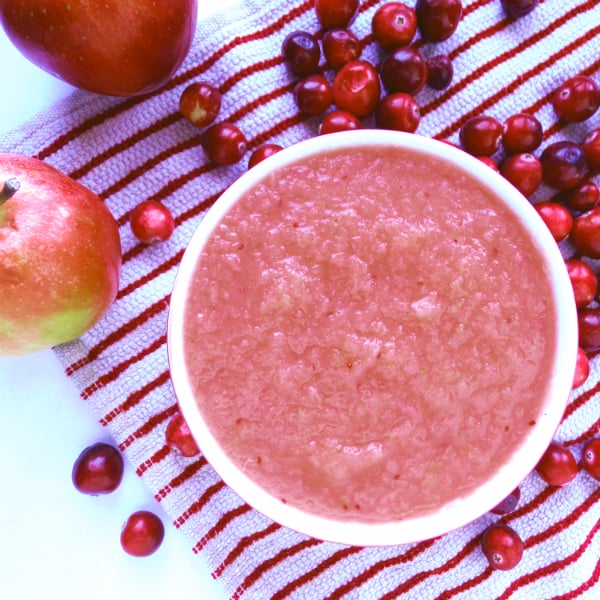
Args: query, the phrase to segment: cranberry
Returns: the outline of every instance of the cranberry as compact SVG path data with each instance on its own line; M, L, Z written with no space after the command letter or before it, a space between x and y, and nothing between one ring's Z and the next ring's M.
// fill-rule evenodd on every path
M254 150L250 157L248 167L251 168L260 162L264 160L270 156L282 150L282 145L272 143L268 143L260 146Z
M419 51L411 47L400 47L395 50L384 58L380 66L381 81L388 92L405 92L414 95L422 89L427 81L427 66L426 61Z
M501 164L500 171L504 177L514 185L523 195L528 196L532 194L539 186L542 180L542 166L540 160L532 154L528 153L517 153L509 156Z
M374 39L385 51L390 51L401 46L406 46L412 41L416 33L417 25L416 15L414 9L401 2L387 2L379 7L376 11L372 19L371 27Z
M329 66L334 69L338 70L346 63L359 58L362 50L361 43L354 33L346 29L332 29L325 32L322 39L323 53Z
M502 143L505 150L510 154L522 152L531 152L540 146L543 136L543 129L541 124L535 116L527 113L517 113L507 118L504 124L504 131L502 137Z
M600 207L596 207L580 215L574 220L570 238L573 245L580 254L592 258L600 258Z
M578 347L577 352L576 364L574 376L572 385L572 389L575 389L581 386L588 379L590 371L590 367L589 360L585 351L580 347Z
M581 148L586 158L588 168L592 171L596 172L600 171L600 128L596 128L588 133L581 142Z
M142 557L151 555L158 549L164 538L164 526L160 518L150 511L141 510L130 515L123 525L120 537L121 546L125 552L133 556Z
M173 233L175 226L175 221L169 209L163 204L157 201L151 200L146 200L138 204L132 211L130 215L130 226L133 233L138 240L146 244L152 244L167 240Z
M417 0L415 8L417 20L418 28L423 38L428 41L433 42L439 42L447 39L455 32L462 14L462 4L461 0Z
M582 150L578 145L573 142L564 140L552 143L545 148L542 153L540 159L542 163L543 173L543 180L546 185L558 190L563 190L573 188L581 182L586 172L586 160Z
M124 466L122 455L115 447L106 443L96 443L83 450L74 463L72 471L72 480L76 489L84 494L93 495L108 494L117 489L121 482L123 476Z
M538 4L539 0L501 0L502 7L507 15L513 19L517 19L530 13Z
M168 445L173 451L185 457L192 457L198 455L200 451L186 421L181 413L176 413L167 424L165 432L165 438Z
M577 75L567 80L560 85L552 96L551 101L555 111L559 118L566 122L580 122L585 120L592 116L597 110L600 105L600 89L593 79L584 75Z
M496 523L491 525L483 532L481 540L481 548L491 567L498 570L509 570L515 567L521 560L524 548L524 544L519 536L513 529L506 525L501 523Z
M461 144L464 150L475 156L490 156L498 150L503 132L503 126L498 120L491 116L485 115L478 115L467 120L460 129L459 136Z
M592 352L600 350L600 308L595 306L591 306L578 310L578 323L579 343L581 348L586 352Z
M536 466L536 471L544 481L550 485L558 487L565 485L574 479L578 472L578 466L575 458L569 449L562 445L555 442L552 442Z
M598 291L598 280L594 271L587 263L580 259L576 258L572 258L565 261L566 268L573 288L575 303L577 308L582 308L588 305L595 297Z
M314 0L314 6L317 18L322 27L327 28L346 28L351 24L357 15L359 4L359 0Z
M236 125L226 122L214 124L204 131L201 140L202 146L210 160L220 165L230 165L239 161L246 151L247 147L247 141L242 131Z
M419 108L415 99L409 94L402 92L397 92L386 96L382 99L376 111L376 120L377 126L381 128L402 131L413 133L417 128L420 122L421 117Z
M497 172L501 172L495 160L492 158L488 156L480 156L478 157L477 157L480 161L493 170Z
M299 109L302 113L310 115L316 115L323 114L331 105L333 98L331 86L328 80L322 75L315 74L306 77L297 82L294 88L294 98Z
M560 242L566 238L571 232L573 225L573 219L567 208L557 202L551 201L543 201L534 205L534 207L548 228L556 242Z
M427 83L430 88L437 90L442 90L447 88L451 83L453 76L453 65L450 58L444 54L439 54L431 57L426 60L427 72Z
M220 112L221 104L221 94L218 89L208 82L195 82L188 85L181 94L179 101L179 110L184 118L197 127L203 127L208 125L214 121Z
M590 181L584 182L569 190L565 190L561 196L565 203L574 211L588 211L596 207L600 204L600 190L595 182Z
M499 515L503 515L513 511L516 507L520 499L521 494L518 486L503 500L494 507L490 512Z
M348 111L340 110L334 110L325 115L319 129L319 134L325 134L343 131L361 129L362 127L362 123L358 117Z
M319 44L317 40L311 33L303 31L293 31L286 36L282 45L282 54L293 74L302 77L315 73L318 69L321 53Z
M379 102L381 91L380 79L376 70L368 61L358 59L345 64L336 74L333 84L333 99L338 108L350 112L359 118L368 116L374 112Z
M600 481L600 438L594 438L585 444L582 452L581 463L582 468L594 478Z

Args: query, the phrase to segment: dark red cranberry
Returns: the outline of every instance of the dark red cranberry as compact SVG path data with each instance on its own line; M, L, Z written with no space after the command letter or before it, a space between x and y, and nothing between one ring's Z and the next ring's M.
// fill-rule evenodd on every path
M569 449L559 443L553 442L546 451L535 468L537 472L543 480L550 485L555 486L564 486L575 478L578 472L578 466L575 458Z
M322 27L327 28L347 28L354 20L357 14L359 6L359 0L314 0L314 7L317 18Z
M582 183L571 189L565 191L561 193L561 198L572 210L577 211L584 212L596 207L600 204L600 190L597 185L597 184L592 181L588 181Z
M573 245L581 255L596 259L600 258L600 207L596 207L576 217L573 223L570 238Z
M247 141L244 134L236 125L226 122L213 124L202 133L201 142L203 148L210 160L220 165L230 165L239 161L246 151L247 147Z
M360 118L370 115L374 112L379 102L381 93L381 86L379 76L372 64L364 60L358 59L345 64L336 74L333 84L333 100L339 109L348 111Z
M524 545L519 535L510 527L502 523L496 523L489 526L482 535L481 540L481 548L488 561L489 565L494 569L501 570L509 570L515 567L521 560L524 548Z
M421 117L419 107L414 97L409 94L402 92L397 92L386 96L382 99L376 111L376 123L379 128L401 131L412 133L417 130Z
M418 28L423 38L428 41L433 42L439 42L448 39L455 31L462 15L462 4L461 0L417 0L415 7Z
M582 468L590 475L594 478L600 481L600 438L594 438L585 444L582 452L581 463Z
M318 41L311 33L303 31L293 31L286 36L282 45L282 54L293 74L302 77L315 73L318 70L321 53L320 47Z
M520 18L530 13L536 7L540 0L501 0L502 6L507 16L514 19Z
M272 143L268 143L260 146L253 151L251 155L249 160L248 167L251 168L257 164L261 162L270 156L278 152L283 149L281 145Z
M130 555L138 557L144 557L153 554L160 546L164 538L164 526L160 518L150 511L141 510L132 514L124 523L121 531L120 540L123 550Z
M573 378L572 389L575 389L581 386L588 379L590 371L590 366L588 357L584 350L580 347L578 347L577 352L576 364L574 376Z
M427 81L427 65L425 60L421 53L413 47L406 47L398 48L384 58L380 66L381 81L388 92L405 92L413 95L419 92L423 88Z
M314 74L306 77L297 82L294 88L294 98L299 109L302 113L310 115L316 115L323 114L330 107L333 100L333 95L330 83L323 75Z
M563 190L572 188L578 185L582 180L586 172L586 158L580 146L570 141L565 140L552 143L545 147L540 157L543 170L543 180L546 185L558 190Z
M590 304L598 292L598 280L596 274L589 264L578 258L569 258L565 262L574 293L575 302L577 309L582 308Z
M519 487L517 487L505 498L493 508L490 512L499 515L503 515L513 511L518 504L521 495Z
M319 134L325 134L343 131L361 129L363 125L359 118L350 112L338 109L330 112L325 115L323 119L319 130Z
M509 156L501 164L500 171L505 178L509 181L525 196L530 196L540 186L542 179L542 166L540 161L537 157L530 153L517 153Z
M171 450L185 457L192 457L198 455L200 451L186 421L181 413L176 413L170 420L167 425L165 432L165 439Z
M379 7L376 11L372 19L371 27L374 39L385 51L390 51L401 46L405 46L411 43L416 33L417 25L416 15L414 9L402 2L387 2Z
M209 82L193 82L186 87L180 95L179 104L179 110L184 118L197 127L204 127L212 123L219 114L221 106L221 94L219 90Z
M329 67L338 70L345 64L360 57L361 51L361 43L354 33L346 29L332 29L325 32L322 39L323 53Z
M118 488L122 480L124 468L124 462L121 454L118 449L107 443L96 443L83 450L74 463L72 471L72 480L76 490L89 495L98 495L111 493Z
M581 146L583 152L586 158L587 164L590 171L596 172L600 171L600 128L596 128L587 134L582 141Z
M586 352L594 352L600 350L600 308L596 306L588 306L578 311L578 323L579 345Z
M503 131L503 126L498 120L491 116L487 115L478 115L467 120L461 128L459 134L461 145L465 151L475 156L490 156L496 152L499 148Z
M444 54L439 54L431 57L426 60L427 70L427 83L430 88L437 90L442 90L447 88L451 83L453 76L453 65L450 58Z
M568 209L559 203L552 201L542 201L533 206L545 223L556 242L560 242L568 237L572 229L573 223L573 219Z
M527 113L517 113L507 118L504 124L504 129L502 137L502 144L507 153L511 154L521 152L532 152L539 147L543 138L543 132L542 125L536 117Z
M555 111L559 118L566 122L581 122L591 117L597 110L600 105L600 89L592 78L584 75L577 75L567 80L559 86L553 95L551 101Z

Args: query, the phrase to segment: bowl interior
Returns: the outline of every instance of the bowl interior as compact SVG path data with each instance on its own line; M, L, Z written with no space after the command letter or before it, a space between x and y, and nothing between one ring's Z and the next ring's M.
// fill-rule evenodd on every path
M180 408L204 456L227 484L246 502L278 523L316 538L351 545L390 545L419 541L437 536L466 524L488 511L510 493L533 469L550 442L561 420L571 387L575 364L577 337L576 313L569 280L559 248L532 206L518 191L503 178L476 159L449 145L416 135L377 130L364 130L324 135L292 146L272 156L244 174L229 188L205 215L186 250L177 275L171 299L168 329L168 350L172 381ZM185 308L195 266L211 234L223 217L244 193L268 174L302 158L334 149L352 148L361 145L383 147L398 146L443 159L484 184L498 196L521 221L539 250L549 276L557 318L555 332L555 351L548 390L539 419L490 480L468 495L427 514L392 522L376 523L329 519L296 508L275 498L257 484L225 454L204 419L195 398L184 355Z

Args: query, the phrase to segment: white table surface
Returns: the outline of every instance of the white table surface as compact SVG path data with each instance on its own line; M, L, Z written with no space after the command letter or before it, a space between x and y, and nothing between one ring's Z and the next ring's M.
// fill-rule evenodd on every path
M0 495L0 598L11 600L132 599L219 600L226 597L219 583L213 581L202 557L194 555L187 540L171 525L170 521L128 463L120 489L107 496L92 497L77 493L70 480L74 460L85 447L98 441L110 441L107 433L97 422L68 379L50 350L25 357L0 359L0 464L2 480ZM0 98L0 132L12 129L71 92L71 87L46 74L20 56L0 27L0 71L3 83ZM166 527L165 541L156 553L146 558L129 557L121 548L119 538L122 524L129 514L141 508L154 510L162 517ZM199 19L206 17L217 8L211 3L200 1ZM236 0L220 0L218 8L236 4Z

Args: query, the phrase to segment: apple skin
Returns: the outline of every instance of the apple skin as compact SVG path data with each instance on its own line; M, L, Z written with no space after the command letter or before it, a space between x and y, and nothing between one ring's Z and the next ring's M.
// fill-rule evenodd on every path
M12 356L28 354L75 339L98 322L113 302L117 294L122 256L118 225L112 214L99 197L87 188L51 166L35 158L12 154L0 153L0 356ZM12 179L19 181L19 188L11 195L6 193L6 182Z
M187 54L193 39L197 15L197 0L0 0L0 21L11 41L26 58L45 71L80 89L104 95L128 97L149 93L164 85L179 67Z

